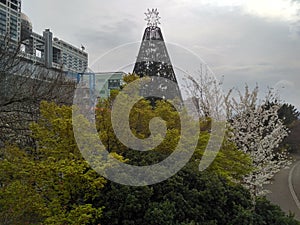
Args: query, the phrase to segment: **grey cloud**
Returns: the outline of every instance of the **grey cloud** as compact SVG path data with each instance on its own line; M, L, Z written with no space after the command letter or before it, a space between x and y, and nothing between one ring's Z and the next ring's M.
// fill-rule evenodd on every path
M257 82L263 88L274 85L283 79L296 84L300 84L300 68L299 64L300 54L300 23L296 21L292 23L279 20L271 20L243 13L239 7L221 7L194 5L178 5L176 1L171 0L167 2L157 0L149 2L133 0L122 2L114 0L103 2L92 0L87 1L75 0L60 1L56 0L27 0L23 5L37 30L41 30L47 27L53 28L55 35L75 45L84 44L87 48L91 62L112 48L128 42L140 41L145 27L144 12L148 7L158 8L161 14L162 30L164 37L167 42L177 43L193 51L203 59L220 78L223 74L225 89L235 86L244 86L245 81L253 86ZM138 45L129 50L116 55L116 59L120 61L120 65L125 65L122 59L127 58L129 63L134 61L138 50ZM300 94L296 86L289 89L291 93L286 94L281 90L287 101L296 102L295 96ZM177 62L176 51L169 50L170 56L176 64L189 65L189 62ZM115 64L111 65L108 64L104 67L108 70L116 68ZM195 66L189 71L194 71L199 66L196 61ZM68 11L63 10L68 6ZM299 101L296 106L300 107ZM57 4L62 6L57 8Z
M80 40L87 42L90 46L94 47L107 49L108 48L114 47L118 45L123 44L127 42L131 42L136 39L134 36L136 29L136 25L135 21L132 21L128 19L126 19L115 23L99 26L98 29L85 29L81 30L84 32L79 32L77 35ZM93 48L90 49L93 51Z

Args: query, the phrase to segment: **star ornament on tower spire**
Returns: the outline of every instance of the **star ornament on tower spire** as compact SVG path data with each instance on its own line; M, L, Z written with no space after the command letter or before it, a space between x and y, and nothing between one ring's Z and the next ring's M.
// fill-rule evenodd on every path
M157 27L158 24L160 24L159 19L161 18L157 15L159 15L159 13L157 9L151 9L153 10L147 9L147 12L145 13L146 17L145 19L147 22L147 26L150 27Z

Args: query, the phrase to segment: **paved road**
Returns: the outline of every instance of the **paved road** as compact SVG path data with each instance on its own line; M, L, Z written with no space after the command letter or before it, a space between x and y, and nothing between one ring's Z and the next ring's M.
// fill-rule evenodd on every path
M279 205L283 211L287 212L291 212L295 214L295 218L300 221L300 157L296 155L296 161L287 169L283 169L277 174L276 174L272 183L273 184L265 185L266 189L270 190L272 192L266 196L268 199L275 204Z

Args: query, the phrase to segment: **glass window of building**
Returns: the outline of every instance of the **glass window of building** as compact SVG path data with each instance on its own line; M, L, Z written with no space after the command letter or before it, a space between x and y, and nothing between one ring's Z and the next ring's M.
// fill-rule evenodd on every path
M1 3L5 5L7 4L7 1L5 0L0 0L0 4Z
M0 11L0 32L1 34L5 34L6 32L6 17L7 19L6 15L6 12L5 12L1 10Z
M13 16L12 16L10 18L10 32L11 38L16 39L17 39L18 35L18 29L17 22L18 24L17 17Z
M108 81L108 88L111 89L116 89L120 88L120 80L116 79L112 79Z

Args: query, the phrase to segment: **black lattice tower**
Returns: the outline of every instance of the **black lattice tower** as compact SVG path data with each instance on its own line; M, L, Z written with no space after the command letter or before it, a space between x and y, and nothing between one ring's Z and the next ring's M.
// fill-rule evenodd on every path
M165 78L164 82L156 83L150 83L151 87L151 91L146 94L153 104L157 98L151 98L151 93L160 93L163 99L173 99L177 98L180 100L182 100L177 81L173 68L164 40L161 30L157 25L159 23L159 19L157 9L148 10L146 14L148 23L144 33L138 56L134 68L133 73L141 77L148 76L152 78L150 79L155 79L155 77L160 77ZM174 84L171 87L170 83ZM174 83L176 83L175 88Z

